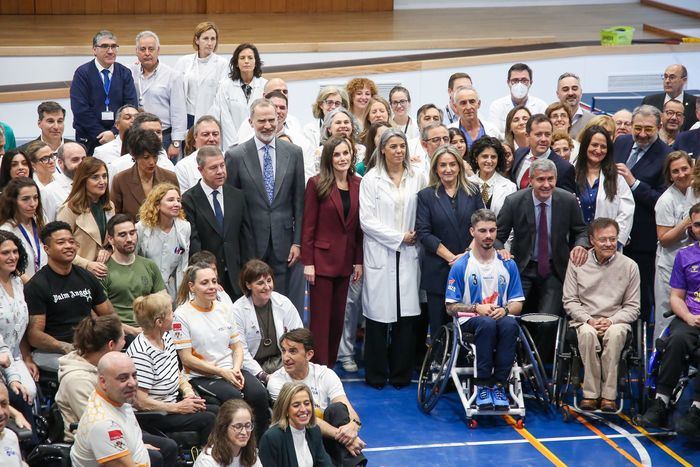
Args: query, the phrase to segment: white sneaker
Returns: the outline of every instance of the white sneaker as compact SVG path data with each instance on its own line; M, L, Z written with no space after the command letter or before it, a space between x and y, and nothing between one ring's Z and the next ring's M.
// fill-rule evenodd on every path
M345 372L352 373L358 372L358 367L354 359L350 358L349 359L343 360L342 363L342 367Z

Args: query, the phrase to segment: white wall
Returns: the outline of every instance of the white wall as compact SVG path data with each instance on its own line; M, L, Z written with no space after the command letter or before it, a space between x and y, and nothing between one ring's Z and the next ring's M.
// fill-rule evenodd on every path
M669 54L654 53L629 55L604 55L527 61L534 73L531 94L550 102L555 101L556 78L564 71L576 72L581 78L584 92L607 92L607 79L609 75L661 73L668 63L684 63L689 71L688 88L700 89L700 52ZM481 115L486 118L490 102L507 93L506 74L511 62L498 64L473 66L464 68L449 68L416 72L378 74L368 76L378 82L400 82L411 91L414 111L422 104L432 102L442 107L446 102L446 86L449 75L460 70L471 75L482 100ZM345 83L352 76L301 81L290 81L290 113L294 114L304 123L312 120L311 107L321 84ZM0 104L0 119L13 127L18 140L34 138L37 134L35 110L38 102L29 102ZM299 58L297 54L269 54L262 57L268 62L287 63ZM66 137L73 135L71 114L69 109L66 121ZM70 109L67 98L59 101L65 108ZM72 75L71 66L61 66L69 71ZM49 81L45 76L42 81ZM0 69L5 69L0 63Z

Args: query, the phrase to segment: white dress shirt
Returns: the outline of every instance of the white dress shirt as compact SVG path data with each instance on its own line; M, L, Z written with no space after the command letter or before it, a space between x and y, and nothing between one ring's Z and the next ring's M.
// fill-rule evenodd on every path
M196 184L201 178L201 174L198 169L196 158L198 150L196 150L189 155L182 158L175 166L175 171L178 181L180 187L181 193L185 192Z
M216 212L214 208L213 192L215 189L218 191L217 198L221 207L222 215L224 214L224 204L223 193L224 187L212 188L207 183L200 179L200 184L203 190L211 208L214 213Z
M516 186L519 187L523 176L529 169L532 163L531 159L533 155L531 151L526 154L521 163L516 177ZM536 159L543 159L548 158L551 152L551 149L548 149L546 152L536 157Z
M265 152L264 148L266 144L261 141L256 137L252 138L254 139L257 149L261 172L263 175L263 181L264 179L264 156ZM269 153L271 157L272 163L273 176L273 180L276 173L276 149L275 151L276 138L266 145L269 146Z
M56 220L56 216L59 209L64 203L68 197L72 188L72 179L61 173L57 173L54 178L54 181L48 184L41 195L42 199L42 207L46 223Z
M496 100L490 105L489 112L489 116L488 120L503 134L505 131L506 118L508 114L515 106L510 93ZM525 106L533 115L537 113L544 113L547 107L547 103L541 99L531 95L528 96Z
M183 80L182 74L160 61L153 73L145 78L141 64L133 65L131 69L139 100L139 107L158 116L161 121L163 130L172 129L171 137L173 141L184 141L187 130L187 121Z
M109 165L113 161L117 159L121 156L121 152L122 142L120 135L116 135L115 139L109 142L102 145L96 147L94 150L93 156L98 159L102 160L105 164Z

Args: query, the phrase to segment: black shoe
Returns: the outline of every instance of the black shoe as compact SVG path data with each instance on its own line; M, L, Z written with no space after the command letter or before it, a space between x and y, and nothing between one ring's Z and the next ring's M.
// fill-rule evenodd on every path
M641 418L642 425L647 427L651 426L656 427L660 427L665 426L669 410L664 402L659 398L655 398Z
M700 409L694 406L691 406L686 414L678 420L676 430L679 434L690 437L700 437Z

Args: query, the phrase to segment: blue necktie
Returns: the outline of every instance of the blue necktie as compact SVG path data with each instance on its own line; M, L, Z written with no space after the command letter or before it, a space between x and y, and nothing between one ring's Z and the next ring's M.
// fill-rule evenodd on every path
M218 193L219 194L218 190L214 190L212 193L213 198L214 212L215 217L218 223L223 231L224 218L221 206L217 198Z
M102 72L101 72L104 78L103 85L106 96L108 97L111 84L111 81L109 75L109 70L107 69L103 69Z
M270 204L272 203L274 191L274 175L272 162L272 158L270 152L270 146L265 144L264 148L263 169L263 175L265 190L267 194Z

